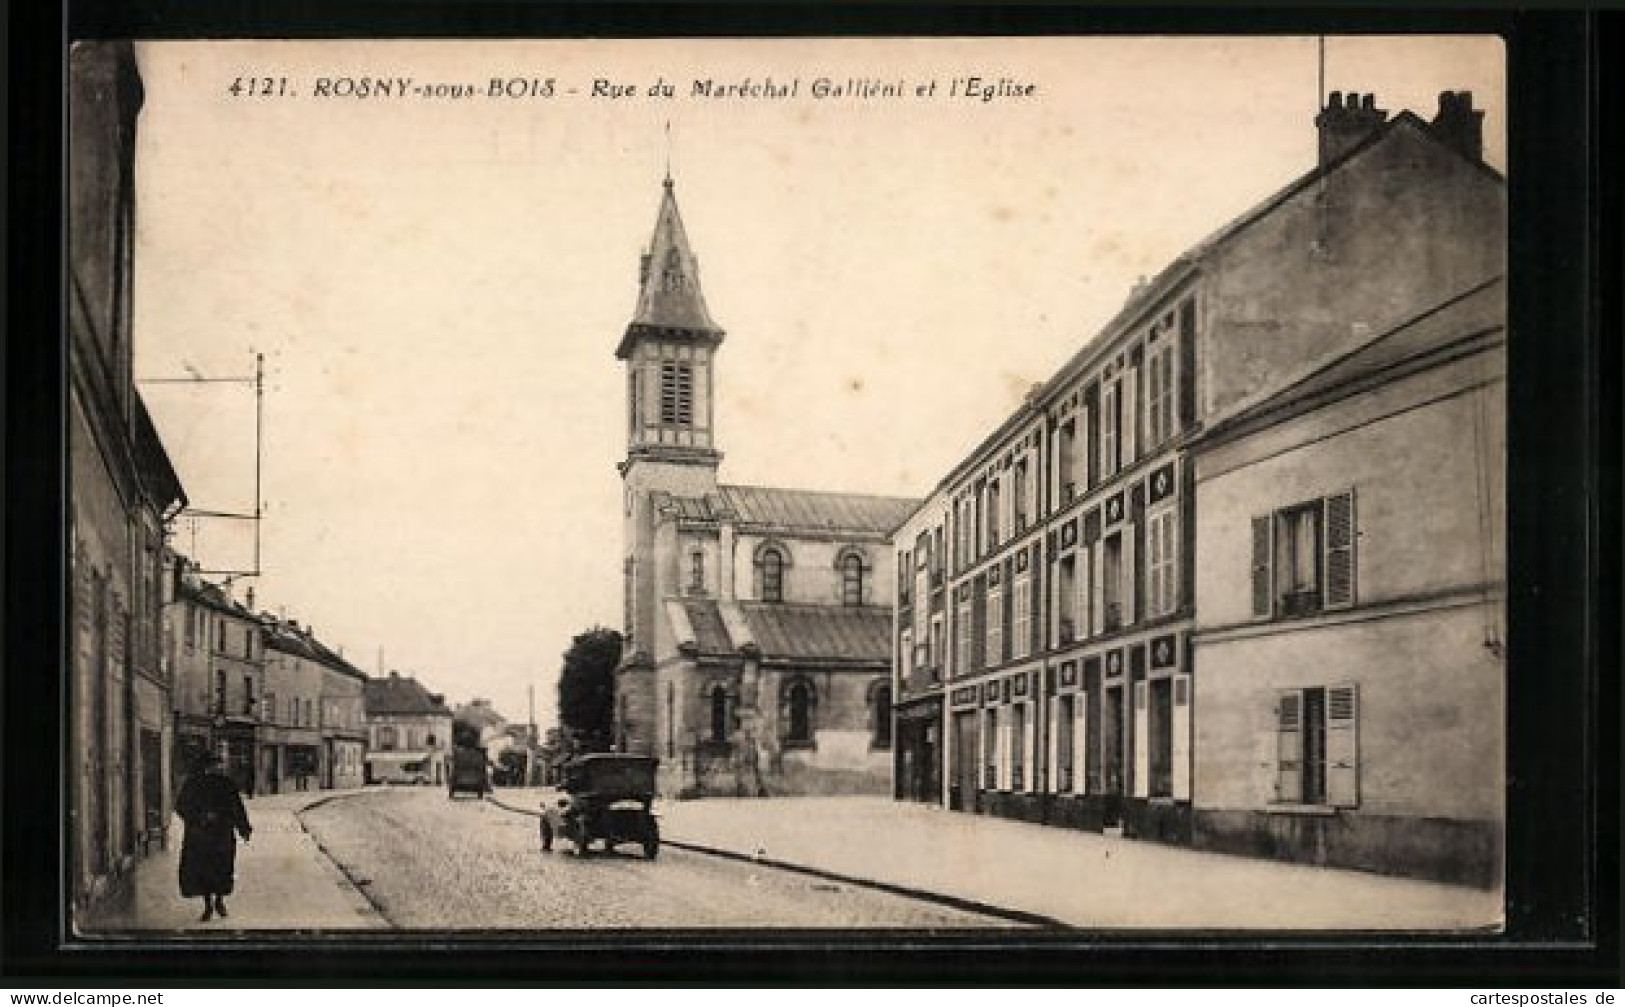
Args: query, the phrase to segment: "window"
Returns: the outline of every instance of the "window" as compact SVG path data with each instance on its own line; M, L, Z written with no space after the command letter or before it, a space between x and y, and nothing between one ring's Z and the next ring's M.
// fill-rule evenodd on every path
M1100 588L1102 604L1103 631L1114 631L1123 625L1122 597L1123 566L1122 559L1122 534L1116 533L1103 540L1100 579Z
M396 743L396 727L389 725L381 725L378 729L378 743L380 751L391 751L395 749Z
M1074 760L1074 695L1068 694L1057 698L1054 729L1056 766L1052 789L1058 791L1069 791L1073 789Z
M1281 691L1276 700L1277 737L1276 800L1281 803L1339 807L1358 806L1358 689L1354 684Z
M907 551L897 553L896 557L897 571L897 596L899 605L909 605L912 597L912 587L914 576L911 553Z
M252 676L245 675L243 680L244 686L244 693L243 714L246 716L252 716L254 712L255 701L254 692L254 684Z
M892 742L892 695L890 685L882 681L871 687L870 704L872 722L871 727L872 736L871 747L878 749L890 749Z
M303 725L308 727L315 726L311 699L307 699L303 701Z
M1027 574L1020 574L1014 579L1012 605L1011 655L1014 660L1026 657L1030 651L1032 636L1031 609L1031 577Z
M1029 520L1028 507L1028 465L1024 458L1015 465L1013 480L1013 499L1015 532L1019 533L1025 530Z
M253 640L254 634L250 627L244 627L244 657L250 659L253 657Z
M905 682L913 669L914 659L912 630L904 628L899 635L897 664L901 675Z
M1149 685L1150 707L1148 713L1149 741L1149 797L1170 797L1173 793L1173 681L1170 677L1152 679Z
M956 612L956 635L955 670L957 674L963 674L971 670L971 657L973 626L971 600L967 597L959 602Z
M1169 507L1148 517L1147 528L1148 543L1149 615L1154 617L1168 614L1174 611L1178 602L1177 561L1178 555L1177 508Z
M985 666L994 666L1004 661L1003 618L1003 594L999 588L989 589L987 600L987 613Z
M784 557L778 547L768 546L760 551L757 558L759 578L759 588L758 593L760 600L768 602L783 602L783 579Z
M1350 490L1252 519L1252 593L1253 615L1259 618L1300 616L1321 611L1352 607L1355 596L1355 528L1354 491Z
M938 615L932 617L929 629L929 636L927 641L926 660L927 664L933 671L933 681L939 677L935 672L941 665L943 660L942 643L942 634L943 626L942 617Z
M1147 434L1149 446L1158 444L1174 434L1176 421L1176 381L1174 372L1175 344L1171 338L1152 347L1147 356L1146 366L1147 384Z
M986 543L989 550L995 548L1001 540L1002 518L1001 479L994 479L987 484L986 493L986 504L984 513L986 529Z
M1055 449L1056 493L1056 506L1065 506L1073 500L1077 492L1077 478L1074 467L1074 460L1076 449L1076 419L1069 418L1060 425Z
M273 692L267 691L264 700L264 705L267 712L266 717L266 722L275 722L278 717L280 712L277 707L276 702L276 697Z
M690 582L690 591L696 593L703 593L705 589L705 555L703 550L695 549L690 556L691 577Z
M687 426L692 424L693 412L693 382L692 365L685 363L663 362L661 366L661 422L668 425Z
M1101 477L1109 477L1115 474L1118 468L1119 426L1118 388L1115 380L1103 389L1101 403Z
M841 560L842 594L842 603L846 606L861 606L863 602L863 562L860 555L849 553Z
M196 621L197 611L193 609L188 611L183 618L184 630L184 642L189 649L195 646L196 640Z
M784 709L785 743L805 746L812 744L814 739L813 727L816 696L811 683L804 679L797 678L786 686L783 701Z
M227 701L227 690L226 671L217 668L215 679L214 712L223 715L226 709Z
M1056 614L1055 633L1055 646L1064 646L1080 638L1080 621L1078 617L1078 600L1075 556L1069 554L1057 561L1055 582L1053 588L1055 601L1054 610Z

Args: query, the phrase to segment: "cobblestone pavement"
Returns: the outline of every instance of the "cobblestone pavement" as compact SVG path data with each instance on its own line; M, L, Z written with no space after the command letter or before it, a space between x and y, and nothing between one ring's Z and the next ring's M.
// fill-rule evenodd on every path
M690 928L694 927L923 928L1008 927L1007 921L814 877L664 847L656 861L645 861L633 845L579 859L563 851L570 845L562 840L549 855L540 851L537 819L508 811L487 801L450 800L442 788L399 788L333 801L304 813L304 823L395 927L440 929L511 928Z
M1494 929L1503 917L1499 892L1262 859L1203 852L1163 844L955 812L876 797L811 797L767 800L710 799L662 804L662 828L669 839L1022 911L1078 927L1122 929L1150 928L1460 931ZM498 797L517 806L535 807L544 791L501 791Z

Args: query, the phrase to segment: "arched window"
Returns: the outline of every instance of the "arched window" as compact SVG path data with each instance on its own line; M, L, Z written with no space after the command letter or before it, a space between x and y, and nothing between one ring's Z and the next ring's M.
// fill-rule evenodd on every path
M725 742L728 737L728 714L727 689L722 683L716 683L709 690L710 712L710 740L717 742Z
M855 553L848 553L841 559L842 603L846 606L859 606L863 604L864 596L864 573L862 557Z
M890 749L892 742L892 695L890 683L884 680L879 680L870 689L870 702L872 741L871 746L878 749Z
M799 678L787 683L783 696L783 707L784 739L787 744L811 744L814 740L814 726L816 706L816 694L811 682Z
M783 602L783 586L784 556L777 546L767 546L760 551L757 559L760 577L759 594L760 600L768 602Z

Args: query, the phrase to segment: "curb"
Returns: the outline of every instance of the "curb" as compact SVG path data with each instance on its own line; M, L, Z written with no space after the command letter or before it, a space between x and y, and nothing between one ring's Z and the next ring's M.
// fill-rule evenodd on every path
M1053 917L906 885L855 876L797 863L743 853L662 836L660 843L690 852L791 872L865 888L965 911L1038 927L1057 929L1076 929L1072 925ZM485 799L505 811L540 818L541 812L506 804L492 794Z

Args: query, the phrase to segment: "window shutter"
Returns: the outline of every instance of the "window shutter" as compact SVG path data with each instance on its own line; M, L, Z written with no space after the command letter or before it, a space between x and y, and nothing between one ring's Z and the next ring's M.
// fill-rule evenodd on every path
M1272 614L1273 590L1273 579L1272 562L1273 550L1272 537L1273 521L1272 516L1266 515L1252 519L1252 613L1255 618L1267 618Z
M999 789L1008 790L1012 776L1011 719L1009 708L1004 708L1004 715L999 718L999 760L998 771Z
M975 776L977 789L987 789L986 767L989 763L988 754L989 745L993 742L989 737L987 713L977 716L978 728L977 733L977 755Z
M1139 798L1149 797L1149 722L1147 704L1147 682L1141 681L1133 685L1134 714L1133 721L1133 796Z
M1125 467L1133 462L1138 456L1138 448L1137 439L1139 424L1138 368L1127 368L1123 384L1122 398L1123 412L1121 420L1122 430L1122 449L1120 465Z
M1354 602L1355 572L1354 542L1356 532L1354 502L1354 490L1350 490L1325 498L1324 505L1325 546L1324 567L1326 574L1324 605L1326 609L1350 608Z
M1047 729L1047 751L1046 766L1049 792L1060 792L1060 760L1059 744L1061 717L1061 704L1055 697L1051 697L1049 707L1050 714Z
M1024 768L1023 789L1028 792L1035 792L1038 769L1036 757L1038 728L1039 722L1036 715L1037 703L1028 705L1029 716L1023 717L1023 737L1021 741L1024 752L1022 763Z
M1137 564L1136 536L1137 526L1134 522L1128 522L1124 525L1121 539L1122 543L1122 561L1120 565L1121 581L1120 588L1121 624L1126 627L1136 622L1137 618L1136 602Z
M1175 800L1189 800L1191 769L1190 761L1191 699L1191 675L1179 674L1172 679L1173 700L1171 757L1172 761L1172 795Z
M1080 406L1076 414L1075 435L1072 445L1073 461L1073 479L1076 487L1075 496L1081 497L1086 489L1094 483L1089 470L1090 461L1089 450L1089 422L1088 411Z
M1088 697L1086 692L1080 691L1074 695L1073 713L1074 721L1072 738L1073 748L1072 764L1073 768L1073 791L1080 794L1087 792L1087 771L1088 733L1087 725Z
M1102 569L1101 558L1104 540L1099 539L1083 553L1090 556L1089 567L1090 573L1089 582L1089 637L1100 633L1103 626L1104 596L1104 586L1099 574Z
M1101 399L1101 478L1108 478L1116 473L1117 467L1118 412L1116 386L1112 384L1104 388Z
M1148 353L1146 370L1147 382L1147 407L1146 428L1147 446L1155 445L1165 438L1166 432L1162 423L1164 394L1162 381L1163 377L1162 353L1159 347L1156 352Z
M1296 803L1302 800L1301 762L1302 758L1302 697L1300 692L1294 690L1280 693L1277 700L1277 767L1276 798L1279 802Z
M1328 804L1337 807L1357 807L1359 802L1358 778L1358 687L1352 684L1327 688L1326 736L1326 792Z

